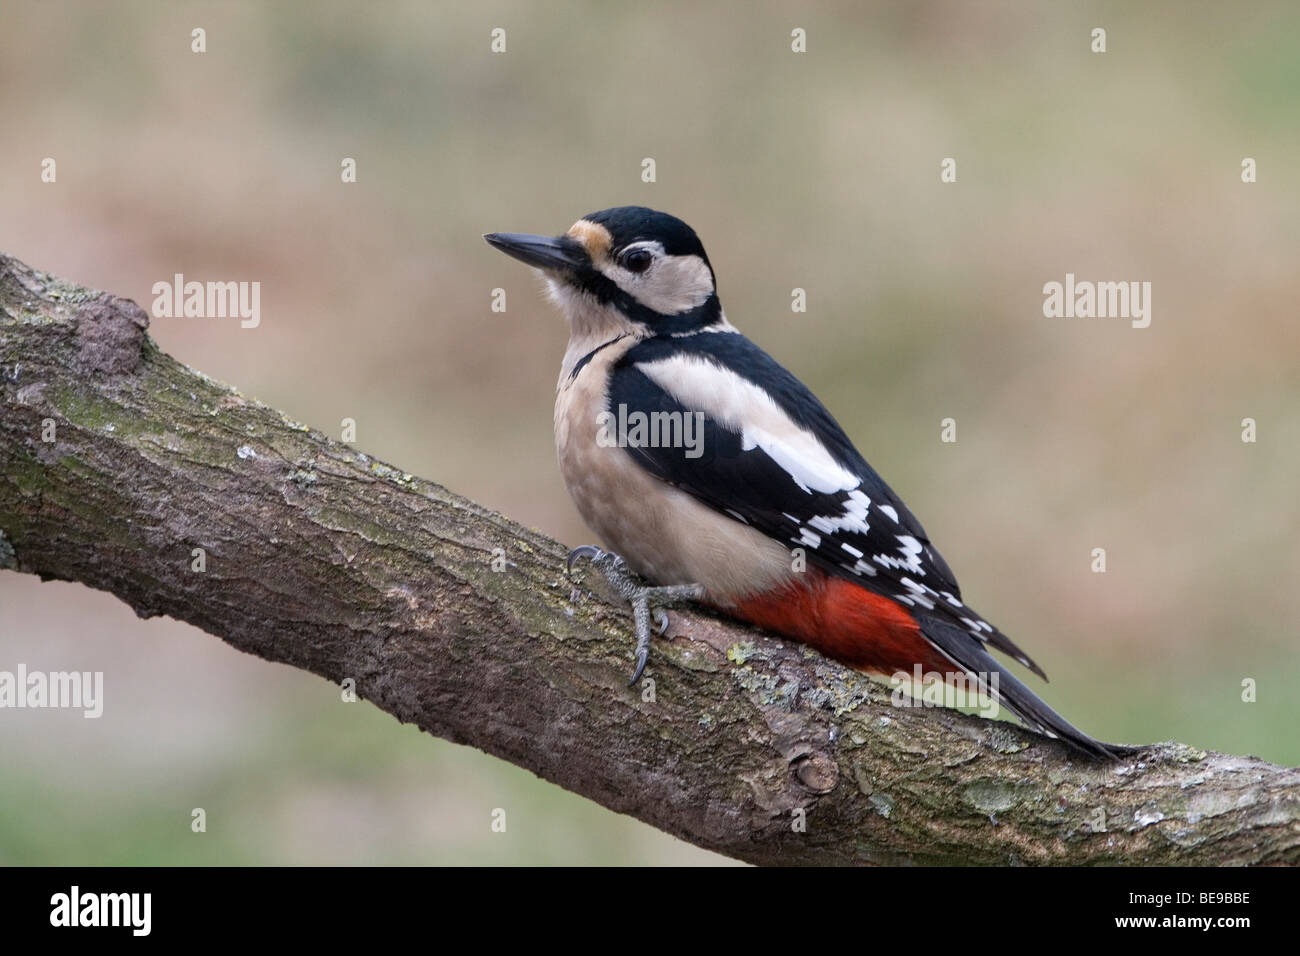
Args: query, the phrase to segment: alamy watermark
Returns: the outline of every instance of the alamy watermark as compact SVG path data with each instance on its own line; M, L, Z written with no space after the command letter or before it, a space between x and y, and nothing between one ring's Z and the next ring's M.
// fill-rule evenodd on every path
M597 415L597 443L600 447L641 448L682 448L686 458L699 458L703 453L705 418L704 412L658 411L649 413L638 410L629 411L626 404L619 403L617 412L606 410Z
M117 927L130 929L135 937L148 936L151 931L152 894L148 892L83 892L79 886L74 884L67 893L54 893L50 899L51 910L49 920L51 927Z
M25 664L19 663L16 671L0 670L0 708L15 708L82 709L84 718L99 718L103 712L103 672L28 671Z
M989 718L996 717L1000 711L998 700L999 673L956 672L924 671L919 663L914 665L912 673L899 670L890 677L890 684L893 689L891 699L893 706L906 708L923 707L972 708L981 716Z
M1044 301L1043 316L1051 318L1130 318L1132 328L1147 328L1151 322L1151 281L1123 281L1076 281L1074 273L1066 273L1065 282L1050 281L1043 286Z
M152 315L157 318L240 318L242 328L256 328L260 323L260 281L209 281L205 283L185 280L183 273L176 273L171 283L158 281L150 288L155 297L152 306Z

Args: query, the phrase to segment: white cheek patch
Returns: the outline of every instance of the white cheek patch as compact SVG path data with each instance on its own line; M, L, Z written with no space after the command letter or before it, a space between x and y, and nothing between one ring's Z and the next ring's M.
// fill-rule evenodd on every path
M652 362L637 363L639 369L686 408L701 411L730 430L740 433L743 448L761 448L805 490L829 493L854 489L861 483L860 478L839 464L815 436L792 421L763 388L729 370L693 356L676 356Z
M668 256L662 254L662 247L657 243L644 245L656 253L655 260L645 273L633 273L614 262L604 266L602 271L624 291L642 305L662 315L675 315L697 307L707 301L714 291L713 277L707 263L696 255Z

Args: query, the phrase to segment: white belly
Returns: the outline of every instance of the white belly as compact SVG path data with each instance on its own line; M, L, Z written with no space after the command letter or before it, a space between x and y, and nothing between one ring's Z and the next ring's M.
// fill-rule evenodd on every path
M633 570L657 585L695 583L705 586L708 600L725 607L750 594L766 590L792 577L790 549L737 520L724 516L650 474L635 462L626 449L598 444L598 413L606 411L605 386L611 366L636 342L630 337L600 350L570 382L568 376L569 361L562 372L555 409L556 446L563 480L585 522L599 536L601 545L621 555Z

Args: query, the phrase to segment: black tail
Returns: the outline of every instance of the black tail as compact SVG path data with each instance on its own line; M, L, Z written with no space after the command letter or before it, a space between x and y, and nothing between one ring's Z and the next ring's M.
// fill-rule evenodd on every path
M983 644L969 632L944 620L922 620L921 632L932 644L961 670L978 677L981 690L1008 708L1028 727L1046 735L1060 739L1076 750L1093 758L1117 759L1137 749L1128 745L1103 743L1080 731L1052 709L986 651ZM992 675L996 675L996 693L991 685Z

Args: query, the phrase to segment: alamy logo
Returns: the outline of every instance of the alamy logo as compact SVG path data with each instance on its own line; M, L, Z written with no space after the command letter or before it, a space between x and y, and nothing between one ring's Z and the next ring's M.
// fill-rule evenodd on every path
M56 927L129 927L135 936L148 936L151 931L151 893L82 893L78 885L72 885L69 893L57 893L51 896L50 925Z
M661 411L648 413L637 410L629 412L625 404L620 403L616 412L605 410L597 415L597 444L601 447L640 448L684 448L686 458L700 458L703 452L704 412Z
M152 315L157 318L231 318L238 317L242 328L256 328L260 323L260 282L211 281L204 283L184 280L183 274L177 273L171 283L160 281L153 285L151 291L155 297L152 306Z
M56 672L28 671L25 664L20 663L16 672L0 670L0 708L23 708L82 709L84 718L99 718L103 711L103 672Z
M943 672L923 671L919 663L914 665L912 673L897 671L890 677L892 689L891 702L894 706L907 708L922 707L975 708L980 715L989 718L996 717L1000 710L998 702L999 674L995 672L988 674L972 672Z
M1044 317L1087 318L1129 318L1133 328L1147 328L1151 322L1151 281L1109 282L1076 281L1074 273L1067 273L1064 283L1052 281L1043 286L1044 301L1043 312Z

